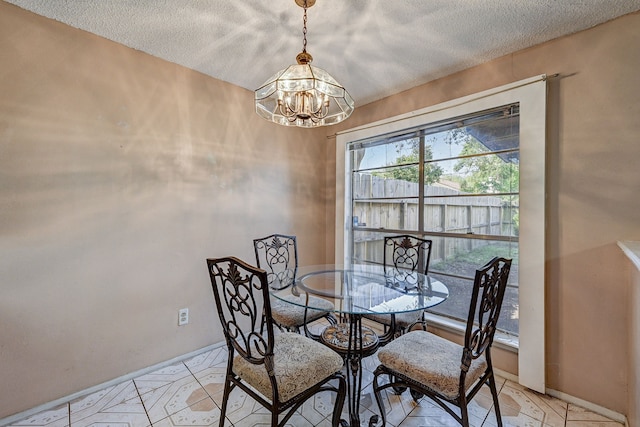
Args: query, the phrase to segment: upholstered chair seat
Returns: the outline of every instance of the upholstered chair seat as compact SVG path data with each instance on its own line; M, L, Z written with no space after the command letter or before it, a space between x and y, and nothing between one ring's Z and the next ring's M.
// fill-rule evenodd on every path
M274 375L276 379L280 399L285 402L340 370L343 365L342 357L334 351L323 345L296 333L284 332L275 336L274 347ZM272 395L272 389L270 379L264 366L252 364L238 354L234 361L235 371L237 375L264 395L268 397ZM313 369L309 369L312 365Z
M378 360L392 370L412 379L417 382L450 399L455 399L459 396L460 362L464 347L429 332L419 330L409 332L392 341L378 352ZM472 361L471 365L465 379L467 389L485 372L487 365L486 360L482 357Z

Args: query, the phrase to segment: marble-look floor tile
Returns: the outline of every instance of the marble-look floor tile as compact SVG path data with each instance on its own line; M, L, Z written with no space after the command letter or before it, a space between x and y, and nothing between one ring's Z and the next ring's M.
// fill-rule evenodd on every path
M370 399L365 391L361 401L361 404L359 410L359 417L362 425L367 425L368 421L373 417L379 417L378 409L372 394ZM349 412L348 403L346 400L345 402L341 416L342 419L349 420Z
M547 414L538 404L532 400L529 393L527 393L522 389L514 388L507 384L502 390L499 396L499 401L502 417L516 416L522 414L540 422L541 425ZM552 410L551 415L555 414ZM563 420L561 424L565 424Z
M136 385L140 394L141 395L154 390L160 388L187 377L192 377L191 373L184 363L180 362L160 369L156 371L143 375L134 379Z
M226 373L226 367L210 367L196 373L195 376L198 381L210 397L215 401L218 406L222 405L223 394L224 390L224 384Z
M360 407L365 408L373 412L378 413L378 407L373 389L373 383L370 383L362 388L360 395Z
M623 427L624 424L615 421L610 420L610 421L566 421L566 427Z
M421 401L419 405L397 426L400 427L410 427L453 426L461 426L450 414L448 414L445 410L433 403L426 401ZM474 414L469 414L470 424L473 427L478 427L482 426L484 420L473 415Z
M234 426L241 420L253 413L268 413L268 411L243 390L237 387L232 390L227 400L226 414L226 418L232 422ZM219 400L213 399L222 407L221 399L223 398L221 394Z
M386 417L387 424L393 426L397 426L420 404L415 401L408 392L397 394L391 389L385 389L380 392L382 401L384 405L384 409ZM370 408L373 413L377 414L381 417L381 412L374 397L374 406Z
M494 373L495 383L496 381L496 387L499 394L501 390L507 381L506 379Z
M153 423L153 427L173 427L192 426L196 427L213 426L218 426L220 418L220 409L211 398L208 397L165 418ZM229 421L227 425L232 426Z
M473 399L469 402L467 408L469 415L477 420L485 420L490 412L494 412L494 404L490 389L486 386L483 386ZM448 405L456 409L456 413L460 414L460 410L452 405Z
M505 405L505 412L516 411L524 413L534 418L543 422L543 424L554 427L564 427L567 414L567 403L547 395L542 394L526 388L516 383L510 382L503 389L500 398L501 408Z
M547 427L539 420L537 420L523 413L519 413L517 414L501 414L502 424L503 422L503 427ZM483 426L488 427L497 427L497 423L496 416L494 412L490 412L484 422Z
M71 402L70 407L71 426L80 427L103 425L112 425L138 427L150 426L150 421L146 414L145 409L132 380L120 384Z
M210 397L206 391L194 377L190 375L176 381L141 395L142 401L152 424L157 422L199 402Z
M200 354L184 362L186 366L192 374L198 377L198 373L211 368L226 368L228 352L226 345Z
M298 411L304 418L308 420L314 425L319 425L328 417L330 421L335 406L337 393L328 391L325 391L318 393L306 401L298 410Z
M271 427L271 413L257 413L252 413L243 418L233 422L234 427ZM307 420L301 415L296 413L289 419L285 425L287 427L314 427L314 424Z
M39 427L69 427L69 404L67 403L61 405L56 408L38 413L5 427L13 427L18 426L22 427L26 426Z
M380 365L380 362L377 356L377 351L376 353L368 357L364 358L362 362L362 366L364 370L369 372L373 375L374 370Z
M577 421L595 423L593 424L588 424L589 426L598 426L600 422L609 423L614 421L579 406L572 404L568 404L566 417L568 426L568 422ZM611 424L607 424L607 426L611 426ZM587 424L583 424L586 426Z

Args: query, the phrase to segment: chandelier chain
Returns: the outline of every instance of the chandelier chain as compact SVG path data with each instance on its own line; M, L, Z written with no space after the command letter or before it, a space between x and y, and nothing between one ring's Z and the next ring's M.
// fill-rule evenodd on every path
M306 38L307 32L307 0L304 0L304 4L303 25L303 52L306 52L307 40L307 36Z

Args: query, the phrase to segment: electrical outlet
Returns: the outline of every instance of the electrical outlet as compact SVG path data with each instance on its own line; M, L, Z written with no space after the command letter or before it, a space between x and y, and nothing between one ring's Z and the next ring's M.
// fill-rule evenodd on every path
M178 323L179 327L185 325L189 323L189 310L188 308L184 308L179 310Z

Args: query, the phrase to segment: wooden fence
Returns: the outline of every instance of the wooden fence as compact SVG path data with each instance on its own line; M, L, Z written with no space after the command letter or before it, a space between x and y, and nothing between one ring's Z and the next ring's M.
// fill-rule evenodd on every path
M457 233L461 237L433 237L432 262L445 260L463 251L468 251L493 242L486 240L468 238L470 234L497 236L517 236L517 226L514 222L514 208L506 204L501 198L493 196L468 196L455 189L443 186L425 185L424 230L428 233ZM418 230L419 210L418 200L419 184L410 182L386 178L364 173L354 173L352 183L354 234L354 254L357 259L382 262L382 240L387 233L382 230Z

